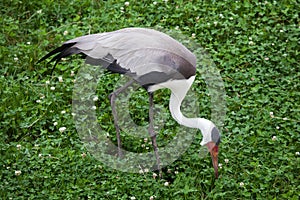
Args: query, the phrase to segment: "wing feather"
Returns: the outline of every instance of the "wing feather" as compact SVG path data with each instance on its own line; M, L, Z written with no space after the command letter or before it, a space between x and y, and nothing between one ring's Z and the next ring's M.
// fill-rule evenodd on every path
M68 41L62 44L70 49L65 49L53 59L60 59L74 53L80 53L85 55L93 61L102 60L102 65L106 56L111 55L112 57L111 61L115 61L119 67L129 71L137 76L142 76L153 71L168 74L168 75L172 74L176 71L182 73L186 73L181 76L187 78L195 74L196 58L187 48L166 34L151 29L139 28L126 28L117 31L83 36ZM58 52L60 50L54 50L50 56Z

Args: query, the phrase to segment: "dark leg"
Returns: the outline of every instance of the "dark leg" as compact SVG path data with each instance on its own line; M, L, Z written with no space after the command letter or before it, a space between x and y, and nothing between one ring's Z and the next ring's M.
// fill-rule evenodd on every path
M116 130L116 134L118 147L118 157L122 158L123 157L121 149L121 145L120 130L118 123L118 119L116 110L115 105L115 101L118 94L119 94L126 89L131 85L133 84L134 80L130 80L124 85L113 92L109 95L110 102L112 110L112 112L114 120L114 125Z
M156 134L154 130L154 125L153 114L154 116L153 107L153 94L151 91L149 94L149 129L148 127L149 134L151 138L153 147L155 153L157 164L157 168L159 172L159 176L162 177L161 166L160 159L158 151L158 147L156 141Z

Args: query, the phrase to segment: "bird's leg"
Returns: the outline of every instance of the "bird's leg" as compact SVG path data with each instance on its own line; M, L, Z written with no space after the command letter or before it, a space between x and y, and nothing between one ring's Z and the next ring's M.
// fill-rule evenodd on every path
M161 166L160 159L159 155L158 148L156 141L156 134L154 130L154 122L153 117L154 113L153 108L153 92L149 92L149 126L148 128L149 134L151 138L154 151L156 158L157 164L157 168L159 172L159 176L162 177Z
M133 84L134 80L131 80L126 83L126 84L114 91L109 95L110 102L112 110L112 112L114 120L114 124L116 131L117 142L118 148L118 157L121 158L123 157L121 149L121 143L120 132L120 128L118 124L118 119L116 110L115 105L115 101L118 95L119 94L129 87L129 86Z

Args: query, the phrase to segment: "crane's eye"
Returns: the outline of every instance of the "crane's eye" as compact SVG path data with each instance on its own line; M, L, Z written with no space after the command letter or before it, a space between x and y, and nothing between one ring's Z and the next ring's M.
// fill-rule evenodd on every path
M216 145L220 145L219 144L221 141L219 130L215 127L214 126L211 132L211 136L213 143L214 141Z

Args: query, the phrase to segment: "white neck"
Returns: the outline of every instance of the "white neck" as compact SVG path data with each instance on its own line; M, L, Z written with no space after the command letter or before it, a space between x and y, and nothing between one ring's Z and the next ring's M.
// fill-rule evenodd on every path
M170 98L169 107L172 117L180 124L191 128L196 128L200 129L203 136L202 140L201 145L205 145L207 143L211 141L211 130L214 126L214 124L210 121L206 119L202 118L188 118L183 115L180 110L181 104L183 100L191 86L195 78L195 76L193 76L188 79L176 80L169 81L149 87L148 91L154 91L163 88L168 88L171 90L171 94Z
M180 109L183 100L185 96L191 85L186 85L182 84L182 85L176 87L170 88L171 90L171 94L170 98L169 107L172 117L180 124L191 128L196 128L200 129L203 136L203 141L202 139L201 145L203 145L212 140L211 139L210 131L214 125L212 122L206 119L202 118L188 118L183 115Z
M183 98L172 92L170 97L169 108L172 116L179 124L192 128L196 128L200 129L202 133L206 132L209 130L211 123L209 120L202 118L188 118L183 115L180 109Z

